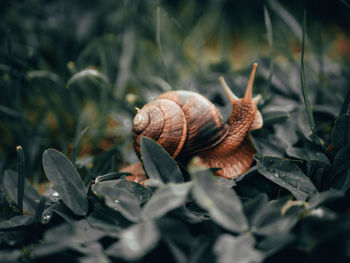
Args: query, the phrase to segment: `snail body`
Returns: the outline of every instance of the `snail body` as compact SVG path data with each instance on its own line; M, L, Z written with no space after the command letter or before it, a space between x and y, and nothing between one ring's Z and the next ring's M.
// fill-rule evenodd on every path
M151 138L159 143L172 157L181 162L188 160L197 154L203 163L210 168L223 168L215 173L223 177L233 179L247 171L253 160L253 156L256 151L249 137L249 131L262 127L263 122L262 117L256 106L259 97L252 98L252 87L257 65L255 62L249 81L245 96L241 99L234 95L221 76L220 81L232 105L232 112L227 122L223 120L219 110L206 98L195 92L179 90L167 92L161 95L154 101L147 104L138 111L133 121L133 136L135 151L141 160L140 141L142 135ZM130 180L138 181L145 176L141 164L135 164L122 170L132 173Z

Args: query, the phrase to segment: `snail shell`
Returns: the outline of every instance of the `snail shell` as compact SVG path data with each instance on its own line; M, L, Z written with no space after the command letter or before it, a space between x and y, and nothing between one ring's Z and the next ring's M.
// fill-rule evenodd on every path
M142 135L151 138L156 141L175 158L181 153L181 157L191 156L200 151L205 150L214 146L221 142L229 131L229 126L224 122L220 113L214 104L198 93L180 90L167 92L159 96L157 100L145 105L136 115L133 122L133 135L136 153L140 156L140 139Z
M260 96L252 98L252 88L257 64L255 63L250 77L245 96L241 99L234 95L221 76L220 81L232 105L232 112L227 122L224 121L219 111L214 104L198 93L180 90L167 92L159 96L156 100L145 105L142 109L138 111L133 121L133 135L135 151L141 159L140 140L143 135L156 141L175 158L180 161L187 160L194 155L198 155L204 164L212 168L223 168L215 173L226 178L235 178L249 169L256 151L249 137L249 131L263 127L262 117L256 106ZM141 181L147 177L137 169L142 169L141 164L122 170L140 175L130 180Z

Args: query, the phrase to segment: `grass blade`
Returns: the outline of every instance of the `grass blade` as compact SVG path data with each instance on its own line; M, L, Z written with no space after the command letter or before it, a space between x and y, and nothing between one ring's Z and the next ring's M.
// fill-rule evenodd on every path
M161 24L160 17L160 7L158 6L156 10L157 11L156 18L156 40L159 50L162 62L164 66L166 74L167 79L168 83L170 80L169 76L168 67L167 63L165 59L162 47L160 35L160 22Z
M18 208L20 213L23 214L23 202L24 196L25 176L25 161L23 149L21 146L17 146L16 148L17 154L17 160L18 180L18 193L17 191Z
M273 37L273 32L271 19L267 8L265 4L264 9L264 17L267 34L267 38L270 48L270 57L269 74L266 88L264 96L265 98L267 94L270 94L270 88L273 74L274 62L274 56Z
M316 131L316 127L312 111L306 83L305 77L304 60L305 46L306 18L306 10L304 10L303 24L302 29L302 40L301 61L301 85L304 102L305 104L308 117L311 130L311 134L310 137L313 142L319 145L321 145L321 143L317 135Z

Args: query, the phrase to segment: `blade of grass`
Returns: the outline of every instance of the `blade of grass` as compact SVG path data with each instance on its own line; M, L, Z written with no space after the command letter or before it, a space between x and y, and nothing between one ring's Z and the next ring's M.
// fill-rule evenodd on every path
M18 185L17 198L18 208L20 213L23 214L23 204L24 194L25 174L25 162L23 149L21 146L17 146L16 148L17 154L17 163L18 181Z
M304 10L303 22L302 31L302 40L301 61L301 85L304 102L306 107L307 115L308 117L311 130L311 134L310 137L313 142L319 145L321 145L321 143L317 135L316 131L316 127L312 111L306 83L305 76L304 62L305 44L306 21L306 10Z
M343 114L347 113L349 102L350 104L350 86L348 83L348 91L345 98L342 106L341 111L339 115L340 117Z
M161 33L160 30L161 29L160 26L161 21L160 16L160 7L158 6L156 10L156 41L159 49L161 60L164 66L166 74L167 79L168 83L170 80L169 75L167 62L166 62L162 47L160 33Z
M267 38L270 48L270 57L269 74L265 91L264 97L266 97L266 95L270 94L270 88L273 74L274 62L274 55L273 36L273 32L271 19L267 8L265 4L264 9L264 17L267 34Z

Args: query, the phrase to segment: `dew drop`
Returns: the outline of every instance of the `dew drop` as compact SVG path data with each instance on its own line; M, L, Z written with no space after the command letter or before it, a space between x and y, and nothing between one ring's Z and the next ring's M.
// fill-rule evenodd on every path
M44 224L48 223L50 220L52 216L52 212L51 211L47 211L43 213L41 222Z
M52 200L56 202L58 202L60 198L60 196L58 192L57 191L53 191L51 195L52 195Z
M114 203L119 203L119 200L114 200Z

